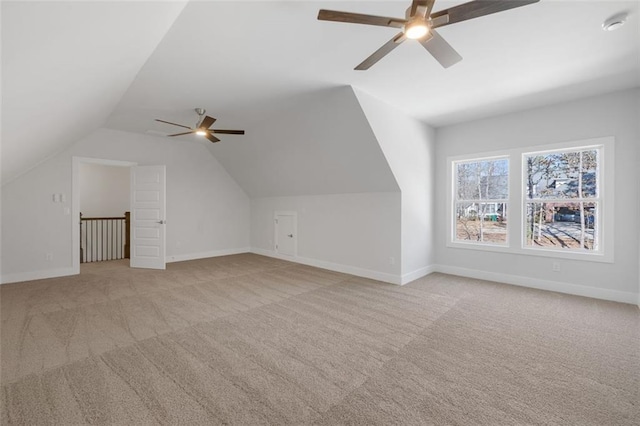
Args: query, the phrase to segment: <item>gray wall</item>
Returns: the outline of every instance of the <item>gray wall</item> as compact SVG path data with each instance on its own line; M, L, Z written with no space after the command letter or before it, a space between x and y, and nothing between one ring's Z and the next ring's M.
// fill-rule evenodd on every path
M638 290L638 216L637 163L640 134L638 126L638 104L639 90L631 90L554 105L472 122L440 128L437 132L436 200L446 200L450 184L446 174L448 157L520 147L525 147L609 136L615 136L614 263L606 263L561 259L561 273L551 271L553 258L461 249L447 247L448 225L446 202L438 202L436 209L436 262L450 272L490 278L508 282L635 303Z
M384 153L386 159L400 187L402 195L401 206L402 274L402 282L406 283L430 272L435 259L433 246L434 240L435 166L435 131L424 123L405 115L389 105L361 91L355 91L369 123Z
M72 226L77 226L78 220L70 214L72 203L72 156L136 162L140 165L166 164L167 175L167 261L204 256L227 251L247 251L249 246L249 225L250 205L249 198L199 140L178 140L104 129L100 129L63 152L2 187L2 282L73 274L74 257L72 253ZM66 194L64 203L52 202L53 193ZM52 253L53 259L47 260L46 253Z

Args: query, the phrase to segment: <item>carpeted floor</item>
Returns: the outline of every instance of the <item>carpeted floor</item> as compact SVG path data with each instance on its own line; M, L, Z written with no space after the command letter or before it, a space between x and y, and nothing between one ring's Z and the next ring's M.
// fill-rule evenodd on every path
M82 275L1 286L2 424L106 424L129 425L162 424L233 424L492 425L640 425L640 309L632 306L438 274L434 274L402 287L249 254L169 264L166 271L133 270L121 261L84 265Z

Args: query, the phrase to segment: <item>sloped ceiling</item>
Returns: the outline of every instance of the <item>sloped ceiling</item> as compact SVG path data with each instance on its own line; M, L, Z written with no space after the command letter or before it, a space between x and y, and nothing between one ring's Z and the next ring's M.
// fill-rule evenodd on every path
M284 196L376 192L396 192L400 190L388 163L351 86L310 92L297 96L293 105L254 128L251 134L238 141L233 140L234 136L220 136L226 143L205 144L246 192L251 197Z
M137 73L184 7L185 2L59 2L3 1L1 5L2 77L2 183L6 182L102 126L129 87Z
M95 2L2 4L3 84L10 92L3 94L3 176L12 175L106 122L106 127L133 132L170 133L176 129L153 121L154 117L191 125L195 120L194 107L203 107L216 118L218 127L247 129L247 137L224 137L222 144L247 144L235 153L247 156L246 165L253 164L251 145L258 143L259 131L271 122L287 122L280 115L289 111L299 97L347 85L353 86L434 127L640 85L640 33L638 1L549 0L446 27L439 31L465 59L446 71L417 43L406 42L365 73L352 68L398 32L387 28L316 21L318 9L324 8L388 16L402 16L410 1L264 1L191 1L171 26L182 5L169 2ZM210 148L239 181L260 180L259 173L240 169L245 157L232 158L231 149L223 145ZM616 32L603 32L600 26L605 19L624 10L630 14L626 25ZM264 138L263 145L289 143L288 147L276 145L278 149L296 150L300 139L281 132L279 140ZM436 0L435 11L465 2ZM33 123L47 132L32 132ZM255 188L256 193L274 192ZM188 136L195 143L206 143Z

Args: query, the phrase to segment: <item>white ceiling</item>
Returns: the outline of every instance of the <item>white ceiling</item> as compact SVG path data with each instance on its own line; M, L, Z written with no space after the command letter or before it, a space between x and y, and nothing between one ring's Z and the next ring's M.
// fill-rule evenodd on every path
M61 141L70 143L107 120L106 127L135 132L172 132L174 128L152 121L155 117L190 125L195 123L194 107L205 107L208 114L218 118L219 128L259 129L266 121L294 106L298 95L350 84L432 125L439 126L640 85L640 30L638 1L542 0L538 3L442 28L439 33L464 57L463 61L445 70L417 42L406 42L366 72L352 69L398 31L390 28L316 21L319 8L401 17L410 1L320 1L192 1L185 7L168 2L83 3L81 10L66 3L51 2L9 7L2 2L3 68L3 179L36 159L61 147ZM603 32L599 25L607 18L622 11L629 11L628 24L614 32ZM465 2L436 0L435 11ZM28 125L34 123L48 131L34 134Z

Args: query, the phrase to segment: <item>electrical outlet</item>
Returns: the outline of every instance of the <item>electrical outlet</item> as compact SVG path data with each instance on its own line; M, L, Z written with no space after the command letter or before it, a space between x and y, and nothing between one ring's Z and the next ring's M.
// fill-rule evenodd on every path
M53 253L46 253L45 256L46 261L52 261L53 259Z
M555 272L560 272L561 270L561 264L558 262L553 262L552 267L552 271Z

